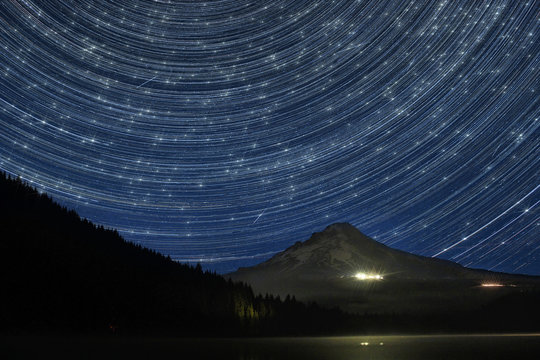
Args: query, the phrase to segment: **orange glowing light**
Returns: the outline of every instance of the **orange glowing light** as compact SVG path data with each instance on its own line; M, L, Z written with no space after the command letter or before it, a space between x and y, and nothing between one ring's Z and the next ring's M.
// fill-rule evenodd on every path
M504 287L504 285L499 283L484 283L480 285L483 287Z

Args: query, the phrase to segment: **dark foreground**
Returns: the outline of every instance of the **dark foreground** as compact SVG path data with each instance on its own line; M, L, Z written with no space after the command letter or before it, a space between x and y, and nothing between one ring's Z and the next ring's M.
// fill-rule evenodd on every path
M10 337L0 339L0 351L5 359L39 359L43 358L88 359L188 359L288 360L309 360L326 359L337 360L390 359L394 360L489 359L538 359L540 355L540 334L528 334L524 335L472 335L408 336L376 336L289 338L215 339L132 338L48 337Z

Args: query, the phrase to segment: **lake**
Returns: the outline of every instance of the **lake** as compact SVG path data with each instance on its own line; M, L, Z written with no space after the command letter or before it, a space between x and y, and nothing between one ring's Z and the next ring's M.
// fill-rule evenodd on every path
M437 336L362 336L340 337L282 338L236 339L184 339L162 338L136 338L28 337L8 337L0 338L0 353L3 359L36 359L49 358L84 359L223 359L248 360L330 360L394 360L491 359L540 359L540 333L526 335L459 335Z

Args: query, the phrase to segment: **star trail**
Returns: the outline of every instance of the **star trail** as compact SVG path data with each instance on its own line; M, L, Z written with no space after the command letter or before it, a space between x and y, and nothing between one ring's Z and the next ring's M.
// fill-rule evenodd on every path
M360 1L342 0L212 1L88 0L66 1L6 0L0 3L0 170L20 177L90 220L117 229L128 240L153 248L181 262L201 262L204 267L224 272L261 261L334 222L349 222L365 233L390 246L423 255L450 259L464 265L501 271L540 274L540 133L539 129L540 1Z

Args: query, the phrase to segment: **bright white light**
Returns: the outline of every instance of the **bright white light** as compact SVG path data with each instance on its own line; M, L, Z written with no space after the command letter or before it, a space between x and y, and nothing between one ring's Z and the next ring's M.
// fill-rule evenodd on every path
M383 278L383 276L378 274L369 274L360 272L360 273L355 274L355 276L354 277L359 280L382 280Z

